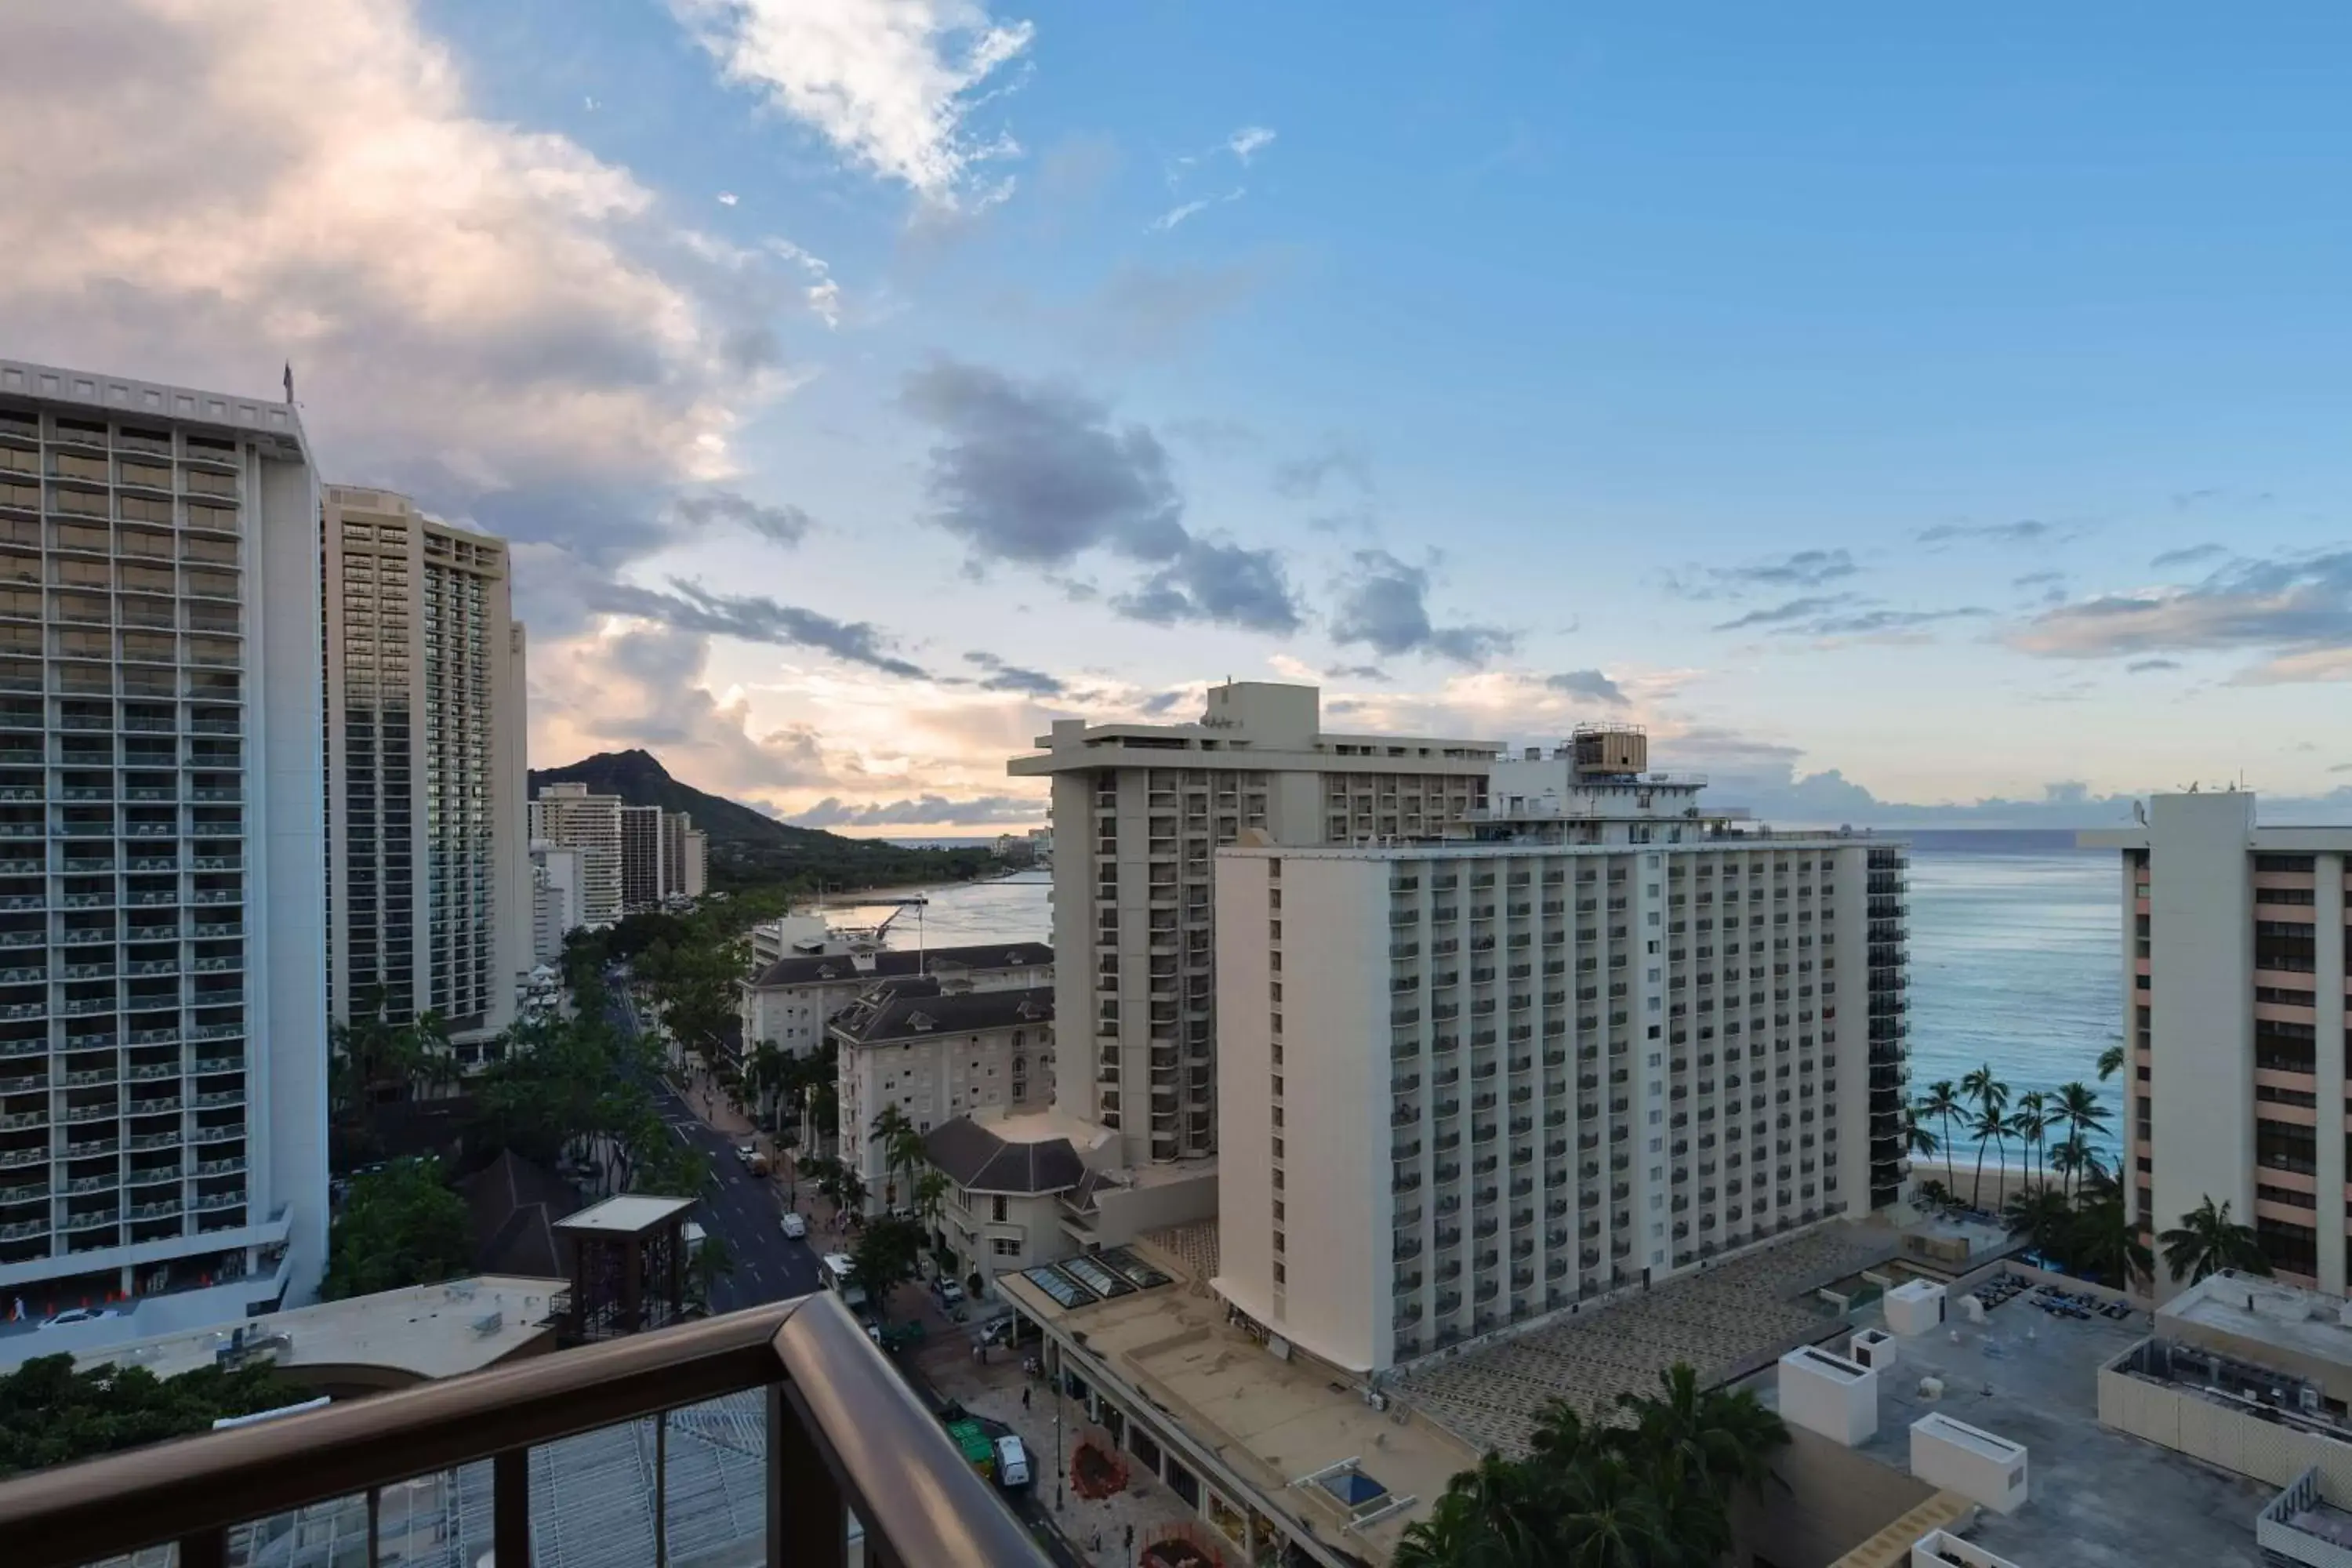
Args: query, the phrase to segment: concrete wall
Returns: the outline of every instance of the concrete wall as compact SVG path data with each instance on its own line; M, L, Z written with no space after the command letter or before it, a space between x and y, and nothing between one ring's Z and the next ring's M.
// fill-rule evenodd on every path
M1822 1568L1869 1539L1895 1520L1936 1496L1936 1489L1901 1470L1809 1431L1794 1427L1789 1446L1777 1457L1772 1469L1782 1484L1767 1484L1760 1495L1736 1496L1731 1510L1735 1547L1730 1560L1740 1564L1761 1559L1783 1568Z
M2153 1160L2152 1194L2158 1229L2173 1225L2209 1195L2250 1223L2253 1210L2253 1101L2252 980L2253 911L2250 861L2253 804L2251 794L2157 795L2151 802L2151 883ZM2158 1293L2167 1298L2179 1289L2160 1268Z
M2307 1468L2318 1468L2325 1487L2332 1495L2352 1495L2352 1445L2238 1411L2197 1394L2108 1367L2098 1373L2097 1412L2100 1424L2229 1470L2279 1487L2288 1486Z
M1218 1017L1218 1106L1220 1142L1218 1164L1219 1272L1221 1287L1261 1321L1272 1321L1272 1108L1265 1079L1272 1069L1267 932L1271 860L1260 858L1217 855L1213 897L1219 915L1216 1006ZM1255 942L1240 939L1244 931L1256 933Z

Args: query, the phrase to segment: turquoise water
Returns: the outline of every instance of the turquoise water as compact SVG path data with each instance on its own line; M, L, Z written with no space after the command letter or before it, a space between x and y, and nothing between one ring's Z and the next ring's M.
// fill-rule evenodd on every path
M2121 1126L2122 1080L2097 1081L2096 1058L2118 1036L2121 994L2116 866L2114 852L2074 850L2071 835L2036 832L1939 832L1912 834L1909 913L1912 994L1910 1055L1914 1097L1940 1079L1954 1081L1986 1062L2016 1095L2079 1079L2097 1089L2116 1128ZM2112 1159L2116 1145L2111 1136L2100 1145ZM1963 1142L1962 1158L1973 1159L1974 1146Z

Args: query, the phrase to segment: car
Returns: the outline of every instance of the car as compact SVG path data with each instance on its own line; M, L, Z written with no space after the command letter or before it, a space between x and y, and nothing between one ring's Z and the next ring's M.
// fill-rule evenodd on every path
M1028 1485L1032 1478L1029 1460L1024 1443L1017 1435L1007 1434L997 1437L994 1442L996 1479L1000 1485L1008 1489Z
M748 1166L759 1153L756 1144L748 1142L735 1146L733 1152L739 1163Z
M808 1233L808 1226L805 1216L796 1212L782 1215L780 1224L782 1235L788 1238L798 1239L804 1238Z
M956 1305L964 1300L965 1293L961 1286L954 1280L942 1276L933 1280L933 1292L941 1306L946 1307Z
M126 1315L118 1310L103 1308L75 1308L59 1312L44 1321L39 1327L44 1329L71 1325L77 1323L120 1318Z

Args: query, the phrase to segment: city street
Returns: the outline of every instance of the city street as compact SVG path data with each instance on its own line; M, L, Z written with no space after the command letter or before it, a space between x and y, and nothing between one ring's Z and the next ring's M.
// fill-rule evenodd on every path
M690 1217L709 1233L722 1239L735 1263L733 1275L713 1285L711 1310L721 1313L809 1293L820 1288L816 1255L810 1241L785 1238L779 1226L784 1208L782 1185L751 1174L733 1152L737 1141L706 1122L667 1080L657 1080L653 1090L659 1113L677 1136L709 1154L717 1190L706 1194ZM615 985L613 1023L632 1036L639 1025L625 985Z

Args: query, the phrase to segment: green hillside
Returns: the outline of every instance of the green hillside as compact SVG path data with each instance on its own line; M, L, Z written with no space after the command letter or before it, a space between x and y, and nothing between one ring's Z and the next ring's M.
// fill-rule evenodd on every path
M573 782L586 784L593 793L617 795L626 803L688 814L709 837L710 876L713 888L793 884L803 888L853 889L971 878L992 868L991 857L983 850L912 848L788 825L737 802L704 792L672 777L655 756L639 748L623 752L599 753L565 766L529 772L531 791L547 783Z

